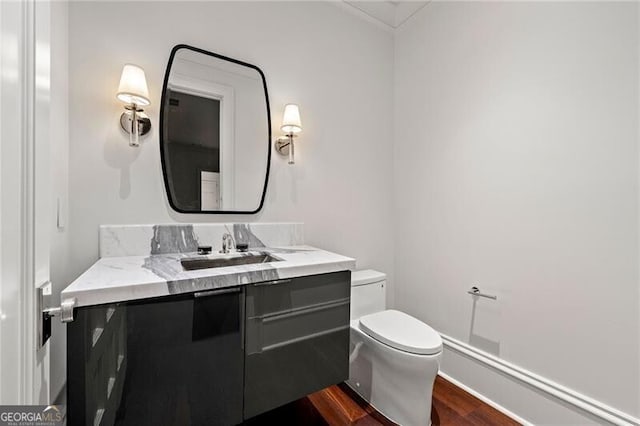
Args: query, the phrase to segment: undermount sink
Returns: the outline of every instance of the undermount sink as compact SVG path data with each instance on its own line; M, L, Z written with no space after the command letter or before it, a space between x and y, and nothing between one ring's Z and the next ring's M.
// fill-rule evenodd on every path
M185 270L194 270L225 267L232 266L250 264L265 263L277 261L281 261L281 259L274 257L267 253L261 253L257 254L250 254L230 257L210 258L186 258L181 260L181 264Z

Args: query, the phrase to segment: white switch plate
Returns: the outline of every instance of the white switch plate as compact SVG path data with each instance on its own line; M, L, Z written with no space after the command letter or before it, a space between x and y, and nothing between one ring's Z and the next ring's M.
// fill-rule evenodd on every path
M57 228L60 229L64 229L66 225L66 213L64 210L64 206L61 199L57 197Z

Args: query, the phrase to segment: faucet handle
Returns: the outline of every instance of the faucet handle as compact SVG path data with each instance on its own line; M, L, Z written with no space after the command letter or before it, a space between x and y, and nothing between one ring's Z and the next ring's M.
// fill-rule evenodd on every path
M225 254L228 253L231 246L235 246L235 243L230 233L224 233L222 239L222 249L220 252Z

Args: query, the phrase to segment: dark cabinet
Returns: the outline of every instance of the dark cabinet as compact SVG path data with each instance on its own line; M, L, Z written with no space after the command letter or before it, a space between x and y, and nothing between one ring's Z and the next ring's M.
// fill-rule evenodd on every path
M348 378L350 291L350 271L333 273L247 285L238 287L115 304L75 308L75 320L67 324L67 386L68 398L67 421L68 425L233 425Z
M230 425L242 422L243 378L243 335L242 331L244 299L241 288L228 289L105 306L95 306L76 309L76 319L67 325L68 425L189 425Z
M244 417L248 418L282 405L334 384L347 380L348 374L350 299L350 271L296 278L291 280L268 282L248 285L246 289L246 346L244 408Z

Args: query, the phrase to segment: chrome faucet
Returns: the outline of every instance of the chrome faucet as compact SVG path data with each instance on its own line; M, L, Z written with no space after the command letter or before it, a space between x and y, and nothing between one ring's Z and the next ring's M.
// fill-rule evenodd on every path
M230 233L225 233L222 238L222 248L219 253L227 254L229 253L231 248L235 247L235 243Z

